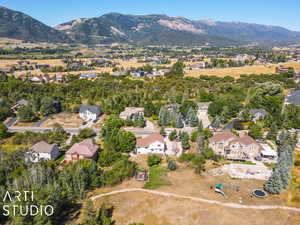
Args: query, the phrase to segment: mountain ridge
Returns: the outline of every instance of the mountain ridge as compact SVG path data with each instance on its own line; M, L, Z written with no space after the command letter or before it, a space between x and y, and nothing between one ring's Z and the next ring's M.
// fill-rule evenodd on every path
M206 44L217 45L265 44L284 44L300 42L300 32L294 31L278 26L239 22L229 22L215 21L210 19L198 20L191 20L181 16L173 17L163 14L133 15L114 12L105 14L98 17L86 18L79 18L58 25L53 28L29 16L29 15L0 6L0 37L4 37L36 42L49 42L97 44L126 43L140 45L202 45Z
M68 43L72 41L67 35L39 21L24 13L12 10L2 6L0 6L0 37L12 38L26 41L39 42L55 42Z

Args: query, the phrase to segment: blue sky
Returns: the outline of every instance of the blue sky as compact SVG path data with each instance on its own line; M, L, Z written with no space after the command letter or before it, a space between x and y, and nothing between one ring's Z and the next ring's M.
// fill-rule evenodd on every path
M152 13L159 14L166 14L172 16L183 16L192 19L210 19L222 21L236 21L247 22L271 25L279 25L294 30L300 31L300 0L207 0L125 0L0 0L0 5L19 11L21 11L51 26L66 22L72 19L84 17L96 17L109 12L116 12L130 14L148 14Z

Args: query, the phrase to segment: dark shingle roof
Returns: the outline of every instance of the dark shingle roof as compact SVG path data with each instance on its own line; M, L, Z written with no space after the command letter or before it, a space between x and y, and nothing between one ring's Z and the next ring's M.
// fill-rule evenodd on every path
M97 116L100 115L100 111L99 107L95 106L81 106L79 112L82 113L86 111L89 111L97 115Z
M300 90L298 90L291 92L287 97L287 103L292 104L298 106L300 106Z

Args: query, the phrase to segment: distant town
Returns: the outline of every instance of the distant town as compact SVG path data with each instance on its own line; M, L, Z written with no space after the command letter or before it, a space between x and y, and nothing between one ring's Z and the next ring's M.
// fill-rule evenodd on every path
M271 225L300 224L300 43L289 43L268 45L257 43L226 44L218 45L208 41L197 45L161 44L145 45L121 42L94 44L32 41L5 37L0 39L0 194L5 201L6 192L34 192L33 205L51 205L54 214L28 214L28 201L19 197L0 203L0 224L21 224L148 225L161 225L266 224ZM178 17L175 23L167 26L179 30ZM17 213L4 214L16 210L15 203L19 204ZM120 31L110 28L119 35L124 36ZM195 33L194 27L184 27ZM163 25L168 22L159 20Z

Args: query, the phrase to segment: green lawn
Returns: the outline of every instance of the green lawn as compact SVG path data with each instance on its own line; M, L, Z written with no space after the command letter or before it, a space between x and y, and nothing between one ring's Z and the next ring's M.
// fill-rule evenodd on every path
M172 184L170 182L166 180L164 176L166 175L167 171L167 169L162 167L163 166L157 165L156 166L152 166L149 171L149 180L144 186L144 188L149 189L155 189L161 186L168 185Z

